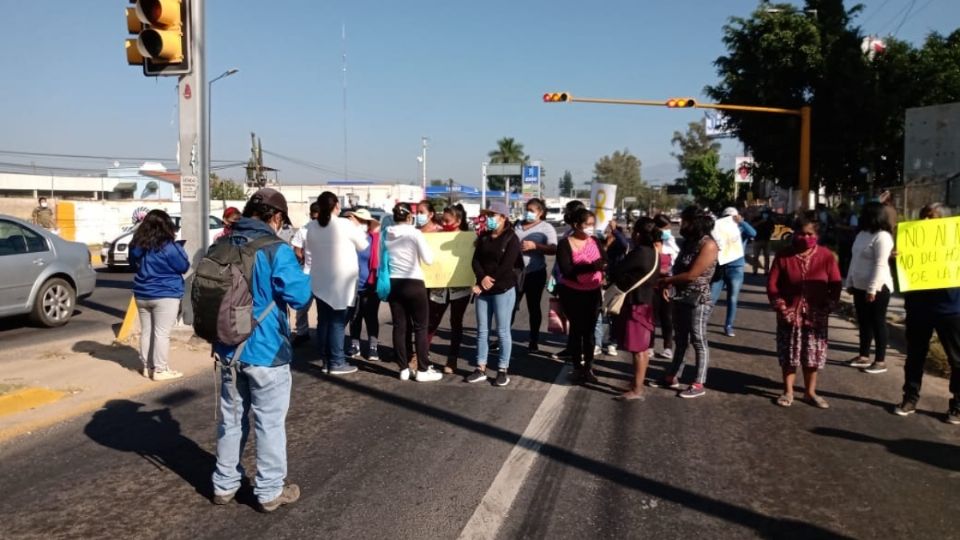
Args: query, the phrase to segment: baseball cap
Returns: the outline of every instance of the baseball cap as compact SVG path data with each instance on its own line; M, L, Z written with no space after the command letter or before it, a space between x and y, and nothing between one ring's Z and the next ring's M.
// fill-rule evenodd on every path
M740 215L735 207L726 207L722 212L722 217L727 217Z
M280 211L283 216L284 223L290 224L290 220L288 214L288 208L286 198L278 191L271 188L261 188L250 197L250 202L258 204L264 204Z
M499 214L509 218L510 212L508 207L506 203L497 201L495 202L491 202L489 206L483 213L488 214Z

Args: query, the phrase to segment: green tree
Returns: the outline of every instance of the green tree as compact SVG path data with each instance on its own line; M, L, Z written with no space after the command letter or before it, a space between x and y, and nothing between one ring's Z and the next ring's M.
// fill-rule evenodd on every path
M619 201L624 197L638 197L645 186L641 178L641 162L626 149L621 152L619 150L610 155L604 156L597 161L594 166L594 180L601 183L613 184L618 185L616 205L619 206Z
M224 201L229 200L244 200L246 196L244 187L240 184L230 179L222 179L214 173L210 173L211 191L211 199Z
M505 137L497 141L497 148L489 152L488 155L491 164L524 164L530 159L524 152L524 146L513 138ZM505 189L507 179L509 178L512 190L518 192L521 178L520 176L488 176L488 188L492 190L501 190Z
M572 173L569 170L565 170L563 175L559 181L559 197L570 197L573 195L574 187L574 182Z
M675 132L671 140L672 144L679 147L680 152L672 154L677 158L680 168L684 173L682 183L691 189L693 196L702 204L715 208L728 201L733 195L734 182L733 171L724 171L719 168L720 157L719 153L720 145L707 137L704 125L698 122L690 122L686 133Z

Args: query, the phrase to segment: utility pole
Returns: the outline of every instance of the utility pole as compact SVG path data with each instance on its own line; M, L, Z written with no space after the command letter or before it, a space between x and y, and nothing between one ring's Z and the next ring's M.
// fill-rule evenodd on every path
M487 163L482 161L481 168L481 210L486 209L486 203L487 181Z
M420 159L419 160L422 168L421 173L421 184L423 192L423 196L426 197L427 179L427 146L428 138L422 135L421 140L422 147Z
M191 72L179 77L179 113L181 193L182 237L185 242L184 246L193 261L198 253L204 252L209 242L207 220L209 212L209 159L207 153L208 145L205 139L206 133L207 90L205 70L204 0L193 0L189 3L192 38L190 42L192 65Z

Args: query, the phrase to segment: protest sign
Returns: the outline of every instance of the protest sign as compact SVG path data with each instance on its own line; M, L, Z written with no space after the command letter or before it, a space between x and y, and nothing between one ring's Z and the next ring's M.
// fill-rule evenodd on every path
M898 254L896 260L900 292L960 287L960 217L905 222L898 224L896 248Z
M477 237L475 233L470 231L461 232L446 232L428 233L423 235L431 250L433 257L433 263L429 265L421 264L426 288L466 287L474 285L476 281L472 268L472 259L474 251L474 243Z
M597 232L605 230L610 220L615 216L616 208L616 200L617 186L614 184L606 184L593 182L591 192L591 209L596 216L596 228Z
M716 220L712 233L713 238L717 242L719 250L718 257L718 264L723 265L738 259L744 257L744 250L739 227L732 217L725 217Z

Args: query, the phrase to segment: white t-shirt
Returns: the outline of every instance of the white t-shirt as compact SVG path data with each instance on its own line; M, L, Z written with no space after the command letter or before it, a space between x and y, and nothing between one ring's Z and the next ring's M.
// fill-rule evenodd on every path
M421 231L408 224L401 224L389 227L385 244L389 255L389 263L390 277L398 279L413 279L421 280L425 279L419 262L429 265L433 262L432 252Z
M307 224L298 229L291 241L291 245L296 248L301 249L303 253L303 270L305 274L309 275L311 271L311 265L312 259L311 252L308 245L306 245L307 231L308 226Z
M864 231L859 232L855 238L851 253L851 261L846 280L846 287L851 287L873 293L880 291L885 284L892 293L894 286L889 264L889 259L894 246L892 234L882 230L875 233Z
M309 250L311 254L310 272L313 294L335 310L344 310L353 305L355 300L359 270L357 253L367 248L369 244L368 235L346 218L334 217L326 226L322 226L316 221L311 221L307 226L305 234L305 250Z

